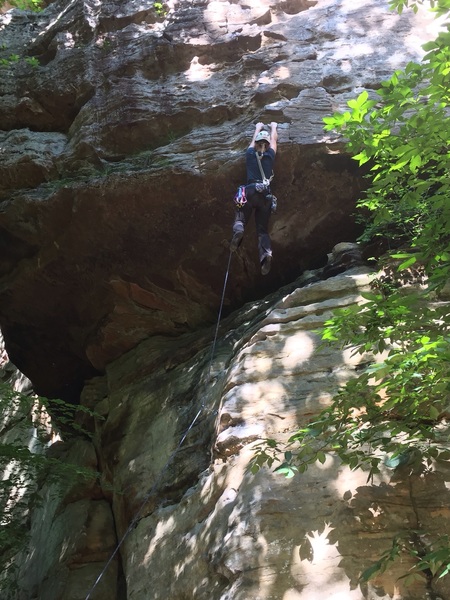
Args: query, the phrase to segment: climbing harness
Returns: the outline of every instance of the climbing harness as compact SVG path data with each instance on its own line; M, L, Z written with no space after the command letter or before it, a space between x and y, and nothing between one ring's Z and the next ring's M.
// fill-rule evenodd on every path
M136 525L148 501L156 489L171 463L184 443L189 433L193 428L201 414L205 408L205 404L203 402L199 409L181 438L178 444L159 473L158 477L146 495L122 537L117 544L113 552L85 598L85 600L90 600L92 594L106 572L125 540ZM207 374L207 381L209 382L218 334L221 316L222 312L229 273L232 254L230 250L224 282L219 311L210 355L210 359Z

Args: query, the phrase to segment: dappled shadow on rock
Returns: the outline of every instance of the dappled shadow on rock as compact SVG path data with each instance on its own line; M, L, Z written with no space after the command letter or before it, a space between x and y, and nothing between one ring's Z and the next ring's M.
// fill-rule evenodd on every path
M394 597L399 594L412 600L421 600L425 597L446 596L448 585L444 580L432 576L431 571L426 569L416 578L405 578L422 557L442 544L442 534L450 529L450 514L448 510L450 495L448 488L449 473L444 464L435 471L414 472L408 466L398 467L392 476L392 471L385 473L385 483L361 486L354 491L347 490L343 497L343 501L330 522L333 529L328 537L330 543L336 544L342 558L340 565L350 577L353 589L360 586L366 594L376 594L381 597ZM397 543L400 549L398 555L394 552L394 560L386 563L386 572L382 569L368 582L360 583L359 578L362 573L376 564Z

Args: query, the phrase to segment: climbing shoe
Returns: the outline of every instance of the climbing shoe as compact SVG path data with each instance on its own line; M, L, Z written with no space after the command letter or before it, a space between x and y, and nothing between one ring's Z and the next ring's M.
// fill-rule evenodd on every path
M261 274L266 276L269 272L271 268L272 257L271 255L267 255L264 259L261 264Z
M245 231L239 230L234 233L234 234L232 239L230 243L230 250L231 252L235 252L238 248L243 237Z

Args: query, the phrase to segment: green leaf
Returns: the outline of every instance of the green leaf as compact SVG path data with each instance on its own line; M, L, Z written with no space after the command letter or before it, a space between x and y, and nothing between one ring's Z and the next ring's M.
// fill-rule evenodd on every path
M370 157L368 156L366 151L365 150L360 153L352 157L353 159L358 161L360 166L366 163L370 160Z
M379 574L385 570L382 561L377 561L363 572L359 578L360 582L367 582L371 579L376 575Z
M422 160L420 155L416 155L412 157L410 161L410 168L413 173L416 173L418 168L422 165Z
M430 418L435 420L438 419L439 415L441 414L439 410L436 407L432 406L431 405L429 412Z
M294 477L296 471L298 470L297 467L291 465L286 463L283 463L283 464L275 469L275 473L281 474L285 476L288 479Z
M426 51L427 52L435 49L439 47L436 43L435 41L431 41L422 45L422 49Z
M317 460L322 464L324 464L326 460L326 456L324 452L320 451L317 454Z
M415 264L417 260L416 256L410 256L409 258L398 266L398 270L404 270L411 266L411 265Z
M381 300L382 298L383 297L379 294L364 291L360 293L361 297L362 297L367 300L374 302L377 302Z

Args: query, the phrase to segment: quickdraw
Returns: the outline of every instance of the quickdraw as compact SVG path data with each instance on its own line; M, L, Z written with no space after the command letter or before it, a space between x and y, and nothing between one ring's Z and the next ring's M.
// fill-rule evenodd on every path
M234 202L238 208L242 208L246 203L247 201L246 190L246 186L242 185L238 189L234 197Z

